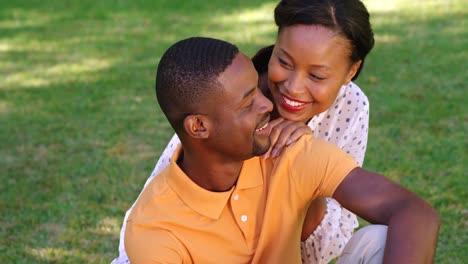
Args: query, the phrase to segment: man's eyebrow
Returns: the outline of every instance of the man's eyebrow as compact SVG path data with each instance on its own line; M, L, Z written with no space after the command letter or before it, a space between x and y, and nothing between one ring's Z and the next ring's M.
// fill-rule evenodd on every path
M257 87L255 87L253 88L247 92L243 95L242 100L244 100L246 98L250 96L256 91Z

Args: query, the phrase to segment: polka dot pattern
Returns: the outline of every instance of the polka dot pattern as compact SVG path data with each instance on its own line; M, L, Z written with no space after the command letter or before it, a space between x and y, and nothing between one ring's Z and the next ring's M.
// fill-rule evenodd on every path
M369 103L366 96L357 85L352 82L345 86L342 86L335 101L328 110L312 118L308 125L312 130L315 137L323 139L336 145L353 157L361 167L363 163L366 149L368 132L369 108ZM343 208L336 200L327 197L327 212L320 224L307 240L301 243L301 251L303 263L327 263L341 254L345 244L347 243L358 224L356 215Z
M305 241L301 243L301 255L303 263L318 263L322 264L327 263L341 254L344 247L351 237L355 228L359 226L356 217L350 212L341 206L334 200L330 198L326 198L327 206L326 213L321 223Z
M328 110L312 118L308 125L312 129L314 136L328 141L336 145L355 158L356 162L362 167L367 144L369 112L369 103L367 97L358 86L351 82L347 85L342 87L339 92L336 100Z

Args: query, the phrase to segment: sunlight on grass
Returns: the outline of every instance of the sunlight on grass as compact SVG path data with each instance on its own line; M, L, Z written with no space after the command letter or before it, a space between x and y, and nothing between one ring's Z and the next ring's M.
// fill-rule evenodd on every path
M77 74L92 72L102 70L110 67L111 63L109 60L97 59L90 58L75 62L57 64L46 68L39 66L34 69L26 71L18 72L6 75L4 80L0 84L0 89L4 88L15 89L23 87L43 87L59 81L63 81L64 76L73 76Z
M395 10L399 7L398 1L394 1L374 0L363 0L364 3L371 14L371 16L373 12L380 12L384 11L386 12L390 11ZM403 1L401 2L406 2L404 1Z
M418 32L422 21L427 20L433 20L437 18L443 19L448 16L454 16L466 17L466 3L462 0L438 0L416 1L397 0L395 1L371 0L363 0L370 13L372 22L374 29L381 27L385 27L393 25L399 25L403 21L405 21L404 26L409 34L428 34L431 32ZM458 20L462 23L460 23L455 27L447 28L445 29L456 34L462 34L466 32L466 18ZM392 42L376 34L377 43L381 42Z
M363 0L370 13L377 12L403 11L403 10L408 11L411 13L422 15L429 13L434 14L441 14L448 11L453 12L454 10L458 11L462 11L466 12L466 0L431 0L419 1L397 0L393 1L379 0Z
M111 64L109 60L96 59L90 58L92 59L86 59L81 61L77 63L65 63L56 65L51 67L45 71L46 75L64 75L72 73L79 73L95 71L104 69L108 68Z
M2 42L0 42L0 52L6 52L10 50L11 48L11 47L8 43Z
M392 43L397 43L408 36L416 40L425 38L437 33L429 30L420 30L423 25L422 21L433 21L437 19L443 19L447 16L451 16L455 15L454 19L460 15L459 23L453 24L449 26L442 27L441 32L455 35L454 41L463 41L463 35L466 34L466 18L462 18L467 11L462 0L442 0L414 1L398 0L394 1L372 0L363 0L369 10L371 17L371 21L373 25L377 45ZM406 34L407 35L379 34L381 28L388 28L394 25L400 25L402 21L407 21L402 25Z
M64 260L68 258L74 258L76 259L85 258L89 260L93 260L99 259L100 256L96 254L87 254L80 250L71 249L67 249L55 247L49 247L45 248L38 248L26 249L27 253L36 258L54 263L63 263Z
M0 42L0 49L5 52L46 52L44 51L53 52L57 52L60 47L61 49L61 44L50 41L46 41L29 38L26 36L21 35L17 35L14 37L9 37L6 42ZM23 59L28 59L27 57Z
M236 10L236 12L229 14L225 14L213 17L209 20L213 24L220 24L222 28L232 28L232 29L214 33L218 38L225 39L232 41L235 43L244 42L248 42L252 44L259 44L264 45L272 42L272 34L276 31L272 11L275 6L274 2L261 5L257 8L252 8L240 10ZM210 28L204 34L213 34Z
M375 37L375 41L379 43L395 43L399 42L401 38L400 37L395 35L381 34L377 34L373 37Z
M10 106L8 102L4 101L0 101L0 114L4 114L8 113L9 109Z
M272 2L271 4L265 4L257 8L253 9L246 9L238 11L232 14L215 17L211 19L211 21L220 22L227 24L245 24L245 23L249 24L255 22L269 22L274 23L273 18L272 10L273 10L275 6Z
M120 229L121 223L116 217L106 217L99 222L98 225L93 232L100 235L115 235L113 234L119 233Z
M51 22L57 16L53 16L49 13L40 12L36 11L26 11L23 9L9 9L9 15L7 20L0 20L0 29L13 29L29 27L37 27Z
M0 61L0 71L3 77L0 83L0 89L46 88L57 84L75 82L79 80L91 82L99 77L94 72L103 71L111 67L119 58L105 57L99 53L93 54L82 53L84 47L88 47L95 43L104 42L109 39L105 34L98 34L92 35L87 31L101 28L98 23L93 27L84 26L66 34L60 27L53 28L49 27L64 15L60 12L43 12L24 9L12 9L0 22L0 32L3 28L5 34L0 39L0 53L3 57ZM80 30L83 34L77 34Z

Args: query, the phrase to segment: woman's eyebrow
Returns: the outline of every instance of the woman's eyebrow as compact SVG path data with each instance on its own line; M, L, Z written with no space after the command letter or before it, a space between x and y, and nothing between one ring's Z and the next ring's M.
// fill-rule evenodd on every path
M322 68L329 71L331 68L329 66L320 64L311 64L307 65L309 66L317 68ZM293 60L293 58L287 51L282 48L280 48L278 49L288 57L288 59Z

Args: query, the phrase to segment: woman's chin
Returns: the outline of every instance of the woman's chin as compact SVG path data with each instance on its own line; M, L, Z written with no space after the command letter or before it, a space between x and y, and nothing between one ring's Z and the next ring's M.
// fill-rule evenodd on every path
M278 111L280 116L291 121L302 122L306 122L310 119L305 113L299 112L292 112L284 109L280 107L277 107Z

